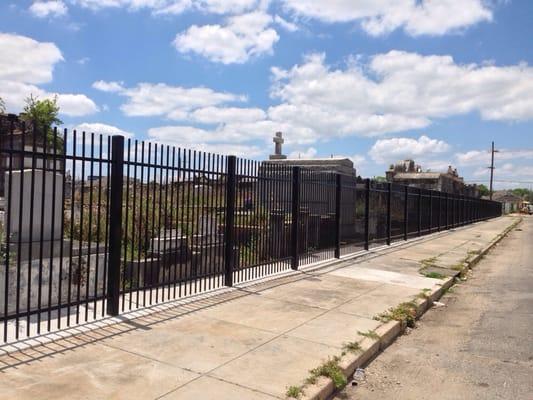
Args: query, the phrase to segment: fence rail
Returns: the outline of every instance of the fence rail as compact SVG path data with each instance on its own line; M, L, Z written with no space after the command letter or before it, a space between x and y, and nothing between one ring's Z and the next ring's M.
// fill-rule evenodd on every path
M162 302L252 280L381 245L472 223L501 215L501 203L369 180L359 181L353 177L172 147L160 144L82 132L54 131L43 135L21 126L12 126L0 133L0 193L2 199L0 270L0 322L3 327L2 341L8 342Z

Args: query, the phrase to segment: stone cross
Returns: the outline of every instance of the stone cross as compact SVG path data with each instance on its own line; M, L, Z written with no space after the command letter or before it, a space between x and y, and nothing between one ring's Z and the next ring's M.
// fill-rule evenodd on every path
M273 141L275 144L275 155L282 155L282 145L284 142L284 140L282 136L282 132L276 132L274 139L273 137Z
M275 144L275 154L270 156L270 159L284 159L287 157L282 154L282 145L284 142L284 140L282 136L282 132L276 132L275 137L274 135L273 141Z

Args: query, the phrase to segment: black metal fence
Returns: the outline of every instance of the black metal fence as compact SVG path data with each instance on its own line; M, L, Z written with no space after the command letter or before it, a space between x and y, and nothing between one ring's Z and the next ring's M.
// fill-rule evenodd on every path
M166 301L252 280L392 242L472 223L501 215L500 203L368 180L358 181L353 177L266 162L259 162L122 138L56 130L43 135L12 124L0 137L0 190L4 200L1 222L0 283L0 322L3 326L3 341L7 342Z

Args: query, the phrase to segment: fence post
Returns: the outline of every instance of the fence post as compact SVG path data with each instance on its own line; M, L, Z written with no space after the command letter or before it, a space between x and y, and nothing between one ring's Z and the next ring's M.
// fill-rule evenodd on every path
M418 188L417 204L418 222L418 235L420 238L421 234L421 225L422 220L421 205L422 193L420 188Z
M367 178L365 182L365 224L364 229L365 241L364 248L365 250L369 250L369 234L370 202L370 179Z
M408 207L409 195L409 191L408 186L404 186L405 191L404 208L404 240L407 241L408 239Z
M336 195L335 218L335 258L340 258L340 253L341 231L341 207L342 185L342 175L337 173L336 178Z
M300 213L300 196L301 174L301 168L296 166L292 170L292 209L291 244L291 254L292 258L291 267L293 270L297 270L299 265L299 237L300 231L299 227Z
M124 144L124 137L116 135L112 137L111 168L110 194L109 215L109 253L107 271L107 296L106 311L108 315L115 316L119 314L120 280L120 271L122 240L122 209L123 187Z
M387 245L391 246L391 219L392 221L391 214L392 192L392 183L388 182L387 201Z
M235 201L236 197L236 167L237 161L236 156L227 156L227 163L226 195L225 214L225 276L224 285L229 287L233 286L234 252L235 241L234 238Z

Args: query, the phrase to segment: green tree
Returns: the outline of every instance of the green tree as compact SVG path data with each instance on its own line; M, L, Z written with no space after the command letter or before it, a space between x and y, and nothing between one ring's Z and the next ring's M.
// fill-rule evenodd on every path
M41 136L46 139L48 144L53 145L54 141L54 134L52 129L53 125L61 125L63 122L58 118L59 111L59 107L57 103L57 95L52 99L37 100L38 98L31 95L25 100L26 104L24 108L23 119L33 125L34 133ZM58 145L62 144L62 140L58 135Z
M481 197L485 196L489 196L490 192L486 185L482 184L481 183L478 187L479 192Z
M373 179L376 182L382 183L387 182L387 181L386 177L380 176L374 176Z
M513 189L512 192L513 194L527 200L530 200L533 194L531 191L525 188L515 188L517 189Z

